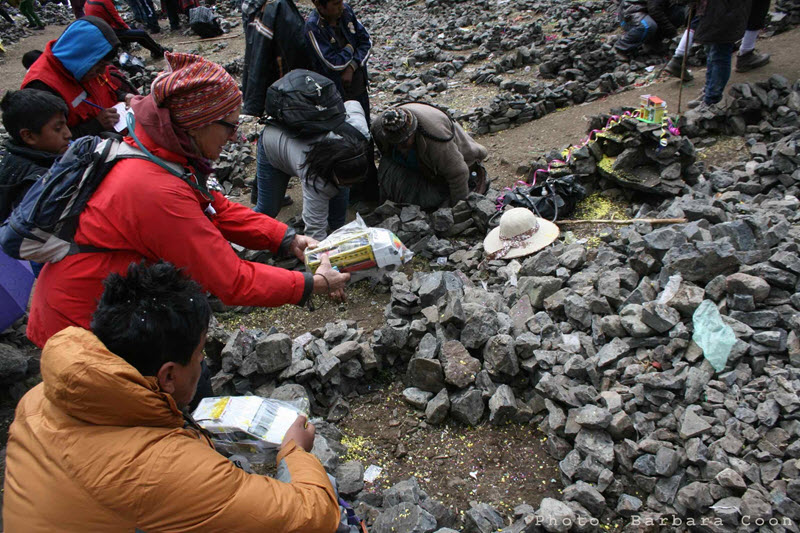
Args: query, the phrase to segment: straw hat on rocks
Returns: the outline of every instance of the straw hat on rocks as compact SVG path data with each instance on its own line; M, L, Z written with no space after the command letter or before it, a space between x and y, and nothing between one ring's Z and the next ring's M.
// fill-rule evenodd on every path
M559 234L559 229L554 223L539 217L526 208L513 208L503 213L499 226L491 231L484 240L484 248L487 260L502 259L509 259L528 255L540 250L555 241Z

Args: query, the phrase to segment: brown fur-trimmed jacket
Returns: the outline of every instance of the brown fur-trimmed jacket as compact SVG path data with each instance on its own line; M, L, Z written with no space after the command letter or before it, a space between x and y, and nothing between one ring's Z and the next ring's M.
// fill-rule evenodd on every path
M489 153L486 148L472 139L459 124L453 121L445 113L434 107L420 103L410 103L399 106L411 112L417 119L419 125L427 132L438 138L448 138L452 135L452 140L444 142L434 140L417 132L415 140L415 147L422 174L426 178L439 183L446 183L449 189L451 206L468 196L469 166L486 158ZM373 126L373 139L383 155L388 156L392 148L387 142L380 121L376 121Z

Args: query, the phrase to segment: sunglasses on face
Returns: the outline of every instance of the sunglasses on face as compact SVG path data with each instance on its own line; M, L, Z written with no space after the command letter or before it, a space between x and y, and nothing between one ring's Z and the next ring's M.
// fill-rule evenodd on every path
M214 123L222 125L230 129L231 130L230 134L231 136L235 135L238 131L240 124L239 122L235 123L231 123L221 119L219 120L214 121Z

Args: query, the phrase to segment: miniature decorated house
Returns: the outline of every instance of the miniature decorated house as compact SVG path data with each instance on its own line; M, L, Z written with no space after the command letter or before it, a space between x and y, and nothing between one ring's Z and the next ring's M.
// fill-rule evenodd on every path
M640 98L641 102L640 107L640 113L639 118L644 121L654 123L661 123L666 113L667 103L659 97L652 95L642 95Z

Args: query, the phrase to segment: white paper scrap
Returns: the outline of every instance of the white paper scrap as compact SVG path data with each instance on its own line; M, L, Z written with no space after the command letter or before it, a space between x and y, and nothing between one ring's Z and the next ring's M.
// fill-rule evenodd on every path
M365 470L363 478L365 482L371 483L375 481L379 477L383 469L380 467L375 465L371 465Z
M115 131L120 132L127 128L127 116L128 112L133 113L133 109L127 108L125 102L119 102L112 107L116 109L118 114L120 118L114 126Z

